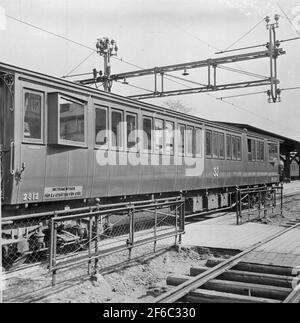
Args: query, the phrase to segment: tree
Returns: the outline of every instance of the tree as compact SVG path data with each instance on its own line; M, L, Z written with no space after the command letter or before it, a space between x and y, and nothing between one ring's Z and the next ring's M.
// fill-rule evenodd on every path
M193 109L183 104L181 101L177 100L169 100L164 102L164 105L170 109L176 111L188 114L192 114L191 113Z

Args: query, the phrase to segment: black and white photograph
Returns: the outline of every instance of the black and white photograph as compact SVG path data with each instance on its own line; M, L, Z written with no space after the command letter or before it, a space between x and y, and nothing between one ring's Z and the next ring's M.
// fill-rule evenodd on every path
M300 303L300 109L300 0L0 0L0 214L1 230L0 303L51 303L98 304L98 319L200 319L203 304L234 303L270 304Z

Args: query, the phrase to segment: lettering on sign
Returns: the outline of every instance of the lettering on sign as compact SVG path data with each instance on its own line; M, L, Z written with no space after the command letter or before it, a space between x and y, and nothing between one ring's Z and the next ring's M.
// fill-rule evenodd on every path
M47 200L56 199L77 198L82 197L83 191L83 187L81 186L72 186L68 187L55 187L45 188L44 194L44 198Z

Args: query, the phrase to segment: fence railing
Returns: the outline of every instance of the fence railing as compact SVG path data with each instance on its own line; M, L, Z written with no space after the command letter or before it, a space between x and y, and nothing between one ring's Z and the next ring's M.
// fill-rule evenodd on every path
M266 187L251 188L239 189L237 187L236 194L236 205L237 225L240 225L244 223L265 218L269 213L269 212L273 213L278 212L282 217L283 211L283 185L278 186Z
M69 268L87 263L88 274L92 274L97 273L101 258L120 252L128 250L128 258L131 259L134 248L153 243L154 252L156 247L157 242L168 238L175 237L174 245L181 245L181 236L184 232L184 215L185 209L184 200L179 197L165 200L159 200L146 204L130 203L124 206L116 206L112 208L100 210L91 210L87 213L51 218L50 223L49 270L52 274L52 285L56 285L56 278L58 271L64 270Z

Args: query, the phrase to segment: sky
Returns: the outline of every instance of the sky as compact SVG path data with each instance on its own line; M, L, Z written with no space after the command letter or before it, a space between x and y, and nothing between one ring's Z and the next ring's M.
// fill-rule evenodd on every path
M22 20L85 45L90 48L94 48L98 38L108 37L116 40L119 48L118 57L143 68L148 68L218 57L214 52L227 48L261 21L263 21L246 37L232 47L235 48L267 43L268 35L263 18L267 15L273 16L277 13L281 15L280 27L277 31L279 40L300 36L300 0L133 0L0 0L0 61L59 77L67 74L92 53L92 50L75 44L20 23L2 14ZM267 90L267 86L249 89L215 92L210 95L196 94L170 98L149 99L145 102L162 106L169 100L178 101L192 109L192 114L206 119L230 122L244 123L295 139L300 140L300 90L282 92L282 103L268 104L266 93L227 99L222 102L216 98ZM280 88L300 87L300 40L281 44L288 54L278 58ZM232 67L263 75L269 76L269 61L264 59L229 65ZM75 70L74 74L91 72L93 68L103 69L103 59L95 53ZM236 73L220 70L218 77L220 83L227 83L250 80ZM113 92L122 95L131 95L140 94L144 92L122 84L114 84ZM129 79L130 84L153 90L153 77ZM112 74L135 70L132 66L117 60L112 60ZM208 72L204 69L194 69L186 79L203 83ZM165 89L174 90L185 87L167 80ZM185 78L181 72L173 75ZM284 15L280 8L284 10L291 22Z

